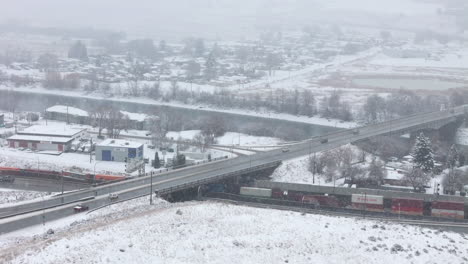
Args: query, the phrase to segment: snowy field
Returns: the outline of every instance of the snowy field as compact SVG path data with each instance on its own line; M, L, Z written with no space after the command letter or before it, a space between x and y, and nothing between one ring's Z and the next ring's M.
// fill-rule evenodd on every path
M466 263L468 254L468 237L462 234L438 231L424 228L379 222L361 219L315 215L302 215L301 213L252 208L207 202L203 203L193 202L181 204L170 204L159 202L153 206L145 205L148 199L141 199L126 205L122 204L89 215L81 214L45 226L31 228L5 235L0 246L0 261L3 257L3 263L205 263L390 263ZM54 234L44 234L49 229L53 230Z
M280 138L268 137L254 136L242 133L231 132L227 132L222 136L216 138L217 143L215 144L222 145L232 145L249 147L258 146L273 146L283 142ZM193 140L195 136L201 132L200 130L187 130L183 131L171 131L167 133L167 138L171 138L175 140L179 139L188 140Z

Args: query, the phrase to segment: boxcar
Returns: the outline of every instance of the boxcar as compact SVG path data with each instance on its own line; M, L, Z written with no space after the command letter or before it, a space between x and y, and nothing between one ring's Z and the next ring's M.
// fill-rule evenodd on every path
M418 215L423 215L424 203L424 201L419 199L397 198L393 198L392 201L392 213L397 214Z
M340 207L340 202L337 198L333 196L321 195L304 195L303 198L303 202L306 203L312 203L317 204L321 206L330 207Z
M282 190L278 188L274 188L272 189L272 193L271 197L277 199L284 199L287 195L288 192L286 191L282 191Z
M431 215L436 217L453 218L462 219L464 218L464 214L465 206L463 202L459 202L439 201L433 201L432 204Z

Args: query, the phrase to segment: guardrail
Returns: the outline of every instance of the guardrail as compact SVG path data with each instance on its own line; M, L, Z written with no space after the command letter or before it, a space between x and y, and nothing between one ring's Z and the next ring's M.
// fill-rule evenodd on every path
M174 192L201 185L220 180L229 177L242 174L247 173L261 169L263 169L275 167L282 163L280 162L282 161L274 161L276 162L272 162L237 171L227 173L212 177L199 180L170 187L156 190L157 191L158 195L171 193Z
M92 196L91 197L87 197L80 199L63 203L60 204L43 207L36 209L25 211L8 215L2 216L1 215L0 219L4 219L12 217L26 214L36 212L45 210L53 208L60 206L66 205L74 203L87 201L92 200L96 197Z
M210 160L204 160L197 162L189 164L177 166L175 167L166 168L155 171L150 172L140 176L138 177L150 176L152 172L154 174L160 174L166 172L175 170L185 168L192 166L203 164L205 164L216 161L228 159L230 157L226 156L221 156L223 157L214 158Z

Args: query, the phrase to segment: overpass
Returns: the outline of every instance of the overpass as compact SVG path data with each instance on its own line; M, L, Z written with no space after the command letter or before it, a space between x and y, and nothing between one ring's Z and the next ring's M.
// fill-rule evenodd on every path
M376 136L398 133L406 133L424 129L430 129L439 128L465 115L468 111L468 105L441 111L418 114L403 118L353 129L344 130L312 138L301 142L288 144L289 151L285 152L281 149L277 149L227 160L223 160L166 172L153 176L148 176L84 190L69 193L42 201L29 203L8 207L0 208L0 233L4 233L68 216L74 214L73 207L82 202L92 209L111 203L107 194L114 193L119 194L119 199L126 199L150 194L150 190L163 194L194 187L228 178L278 166L282 161L308 155L312 153L328 150L350 143Z

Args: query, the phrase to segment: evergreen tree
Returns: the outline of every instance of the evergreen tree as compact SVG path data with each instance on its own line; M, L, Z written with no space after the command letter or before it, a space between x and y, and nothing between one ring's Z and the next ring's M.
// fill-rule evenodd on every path
M206 80L210 80L218 78L217 77L217 63L216 58L213 52L210 52L210 53L207 58L205 64L205 71L204 73Z
M414 148L413 146L413 151L411 154L413 158L413 163L416 168L420 168L422 171L426 173L431 172L434 167L433 151L432 149L430 140L421 132L421 134L416 138L416 142Z
M186 161L186 159L185 155L181 154L177 154L174 160L173 165L174 168L177 167L185 165Z
M76 41L69 50L68 55L69 58L73 58L82 60L86 60L88 59L87 48L81 41Z
M161 167L159 156L157 150L155 153L154 164L154 168L156 168L156 169Z

